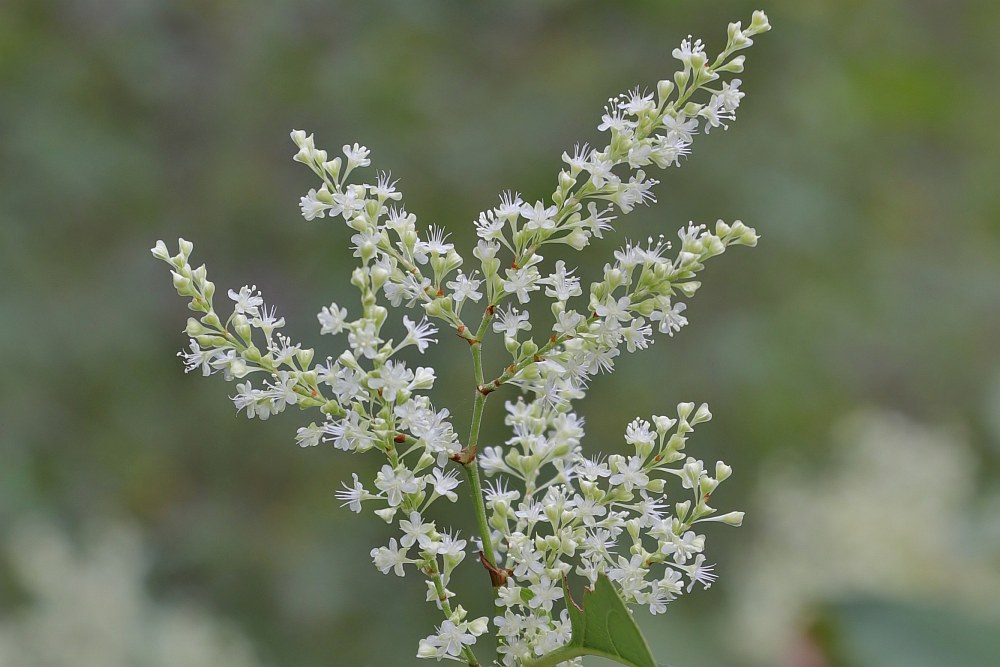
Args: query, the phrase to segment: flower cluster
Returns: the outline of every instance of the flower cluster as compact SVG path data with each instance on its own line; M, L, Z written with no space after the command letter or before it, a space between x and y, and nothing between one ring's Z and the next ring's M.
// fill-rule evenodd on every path
M617 584L625 602L646 605L653 614L665 612L668 603L697 584L708 588L715 579L712 566L705 563L705 536L696 532L695 524L712 521L738 526L743 521L742 511L720 515L707 503L718 485L731 475L731 468L719 461L712 477L701 462L684 454L688 434L712 417L706 405L678 404L676 417L654 416L651 422L636 418L624 432L630 454L586 459L581 450L582 420L572 412L562 412L540 399L527 403L522 399L507 403L507 423L514 433L504 447L486 447L480 464L485 473L499 478L485 493L490 515L491 538L511 569L510 576L497 592L504 613L495 620L504 642L500 649L506 665L517 665L557 648L568 637L569 627L565 614L557 615L553 605L563 597L562 581L574 572L594 582L602 572ZM683 490L672 506L667 503L666 482L675 478Z
M683 67L649 93L638 88L609 100L598 129L610 135L602 149L580 144L562 156L565 163L551 200L528 202L510 191L475 221L477 269L465 274L463 259L440 227L419 228L390 175L382 171L366 181L353 178L371 164L370 151L355 142L333 158L303 131L292 131L296 160L310 168L322 182L300 199L304 219L340 218L348 226L357 266L350 281L359 292L360 308L353 314L334 302L317 314L321 333L346 338L342 353L322 359L278 331L286 324L252 286L229 291L233 311L224 321L214 308L214 288L203 267L190 266L191 244L181 239L177 255L158 242L152 254L171 265L175 287L199 316L188 320L190 351L181 353L187 368L237 381L233 403L248 416L265 419L290 405L318 409L323 418L297 430L297 442L304 447L330 441L336 449L355 452L379 451L385 460L375 479L346 484L337 497L355 513L367 505L398 532L370 555L383 573L419 572L427 581L428 596L445 617L435 633L420 642L418 655L479 665L473 647L490 626L488 617L471 619L448 588L452 572L467 557L469 543L431 520L430 507L437 499L458 500L456 464L464 470L477 521L479 560L489 573L497 607L498 665L526 665L566 643L570 635L563 584L567 576L610 577L625 601L661 614L669 601L699 583L708 587L715 578L696 525L711 520L739 526L742 513L716 514L708 499L731 470L718 462L712 475L684 452L688 433L711 417L707 407L682 402L675 416L632 421L625 432L628 455L588 458L582 453L583 421L572 409L595 374L612 371L617 355L648 348L656 332L672 336L686 324L685 301L695 295L704 263L733 245L755 246L758 236L741 221L681 228L677 247L661 238L621 246L604 266L602 278L583 288L577 269L563 259L547 262L542 248L580 250L609 231L616 217L655 201L649 170L679 166L698 134L732 123L743 96L739 79L722 77L743 71L744 55L735 55L769 27L765 14L756 11L748 28L730 24L726 48L710 64L702 42L686 39L673 53ZM426 352L442 325L455 331L472 351L475 400L469 437L460 442L448 410L435 408L428 395L436 380L433 368L410 365L404 357ZM479 432L488 396L507 385L521 389L521 397L506 403L512 437L502 446L480 448ZM501 337L511 361L490 380L483 371L482 346L491 333ZM386 334L389 307L423 309L401 318L406 334L397 341ZM543 326L530 318L525 305L547 300L552 319ZM667 479L679 480L683 501L665 493ZM465 324L470 301L481 316L477 327ZM484 490L479 468L495 480Z

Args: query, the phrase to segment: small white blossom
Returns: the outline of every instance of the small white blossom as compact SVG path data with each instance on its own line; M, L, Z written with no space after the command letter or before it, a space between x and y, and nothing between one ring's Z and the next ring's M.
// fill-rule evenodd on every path
M412 472L406 469L394 470L388 465L383 465L377 475L375 484L377 488L386 493L389 505L394 507L401 504L404 494L416 493L420 487Z
M317 316L319 322L321 326L321 334L338 334L342 332L344 328L348 314L346 308L341 308L335 303L331 303L330 307L324 306L321 311Z
M342 483L344 489L335 492L337 499L343 502L342 506L347 506L353 512L360 513L362 508L362 502L370 496L359 481L357 473L352 473L353 484L349 487L346 483Z
M388 574L391 569L399 578L405 576L404 565L412 561L406 555L407 549L399 549L397 542L395 538L391 538L387 547L380 547L372 550L370 554L376 567L384 574Z

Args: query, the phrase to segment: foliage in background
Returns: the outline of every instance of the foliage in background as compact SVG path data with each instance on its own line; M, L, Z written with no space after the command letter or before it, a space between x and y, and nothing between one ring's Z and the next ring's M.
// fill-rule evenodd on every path
M468 245L480 204L507 186L534 198L550 190L550 174L624 76L652 86L673 45L689 32L702 34L757 3L522 1L503 5L378 0L356 3L310 0L249 6L228 1L4 0L0 5L0 262L7 280L0 289L0 342L8 353L0 396L0 533L6 542L14 517L38 507L72 524L86 516L125 513L144 525L152 553L153 595L190 595L238 622L267 656L283 656L284 664L321 665L334 652L348 664L362 664L363 646L380 647L370 664L406 664L410 642L380 642L383 628L366 622L375 606L352 609L343 601L379 599L391 590L376 572L332 564L362 562L370 542L389 538L378 526L345 523L332 492L350 478L332 452L285 450L290 419L248 425L215 400L222 387L185 378L167 353L184 342L176 323L185 310L162 290L161 273L142 256L151 236L197 236L221 284L255 282L300 322L312 316L314 304L341 297L330 266L348 266L350 251L332 240L320 242L298 219L299 174L285 159L288 126L309 126L322 136L359 136L406 180L410 210L456 227L454 243ZM1000 6L984 1L850 0L842 3L800 2L763 7L783 29L771 35L744 81L756 94L742 111L740 131L708 140L664 188L659 209L633 213L637 239L710 214L755 220L765 239L751 257L732 256L688 312L701 327L677 334L665 364L623 360L618 375L595 383L593 405L606 419L591 420L585 452L616 438L629 417L691 395L728 417L700 433L707 455L727 450L727 461L742 472L728 493L745 497L761 457L792 457L824 470L831 426L858 406L881 406L966 431L975 467L967 484L975 497L997 480L1000 443L996 341L1000 332L1000 192L997 188L1000 89L986 84L1000 67L994 34ZM717 647L717 665L747 664L725 648L731 627L699 621L697 633L668 630L650 642L676 650L675 665L687 665L704 646ZM419 639L419 587L414 584L384 620L403 637ZM742 552L720 535L722 593ZM10 577L0 579L0 614L13 615L21 600ZM440 381L464 389L464 357ZM456 390L442 404L464 410L472 399ZM761 527L751 509L741 540ZM631 386L657 385L656 395L636 395ZM692 600L674 618L704 611Z

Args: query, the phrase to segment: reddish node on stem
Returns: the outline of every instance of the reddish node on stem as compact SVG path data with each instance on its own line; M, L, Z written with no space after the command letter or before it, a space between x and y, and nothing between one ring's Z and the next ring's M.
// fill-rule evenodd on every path
M405 443L406 439L405 435L401 433L400 433L394 436L394 442L398 444L400 444Z
M492 586L496 588L504 585L509 577L513 576L513 571L508 568L498 568L488 560L481 550L479 556L480 561L484 568L489 572Z
M477 447L475 446L464 448L456 454L450 457L451 460L466 466L475 459L477 455Z

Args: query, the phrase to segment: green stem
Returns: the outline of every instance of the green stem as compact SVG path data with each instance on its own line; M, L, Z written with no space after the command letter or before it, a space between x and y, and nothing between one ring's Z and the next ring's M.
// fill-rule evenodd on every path
M470 486L470 491L475 508L477 523L483 546L483 554L491 565L497 565L488 523L477 459L480 430L487 396L477 388L483 380L482 358L480 337L485 331L489 316L485 315L477 333L477 338L471 345L475 375L477 384L469 437L466 447L469 454L468 460L463 462Z
M491 565L497 566L496 558L490 535L478 466L476 459L472 459L465 467L475 508L477 524L481 540L483 544L483 555Z
M445 592L445 588L439 571L435 562L433 568L430 572L429 575L434 585L436 593L441 604L442 610L447 618L451 618L453 612ZM481 663L478 660L471 647L465 646L463 650L462 654L469 667L480 667Z
M487 517L484 497L477 459L480 431L487 395L478 389L484 380L482 361L482 341L493 314L494 304L490 304L485 311L481 322L473 338L469 340L473 361L476 389L469 436L465 450L465 456L460 460L467 475L479 533L482 544L482 555L489 567L495 569L498 565ZM491 571L490 575L495 600L498 590L498 579L494 576L495 572ZM502 615L498 606L495 613Z

